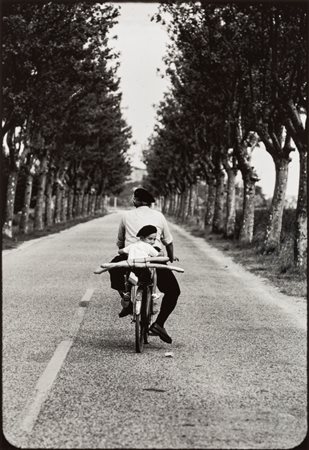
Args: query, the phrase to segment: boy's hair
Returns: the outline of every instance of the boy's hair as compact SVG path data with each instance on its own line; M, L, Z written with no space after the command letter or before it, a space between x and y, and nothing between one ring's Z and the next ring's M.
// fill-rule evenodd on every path
M145 225L147 226L143 226L138 232L136 236L139 237L146 237L154 233L157 233L157 228L155 226L151 225Z

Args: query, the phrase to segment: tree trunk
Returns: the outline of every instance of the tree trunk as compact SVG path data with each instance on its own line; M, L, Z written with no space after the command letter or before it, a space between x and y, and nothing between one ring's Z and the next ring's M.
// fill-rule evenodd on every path
M178 212L180 201L180 196L177 191L175 194L175 199L174 210L173 214L175 218L176 216L177 218Z
M168 203L168 199L166 195L163 197L162 208L162 213L165 214L166 214L167 210Z
M224 233L224 202L225 198L224 179L224 173L221 169L216 176L216 187L215 204L213 221L212 230L215 233Z
M185 212L185 201L187 192L185 191L183 191L180 195L180 202L178 214L178 218L182 221L184 220Z
M175 202L175 195L174 193L170 193L169 196L170 198L168 210L168 214L171 216L173 215Z
M193 206L192 208L193 198L193 185L190 185L187 193L186 204L185 215L185 219L189 221L192 216L192 212Z
M190 217L190 206L192 193L191 188L191 186L185 191L184 196L184 200L183 213L182 220L185 221Z
M53 222L53 210L54 212L53 203L53 190L55 175L53 170L51 170L48 175L47 179L46 194L46 210L45 208L46 214L46 226L48 227L52 226Z
M199 227L201 218L200 217L200 213L199 194L199 182L197 182L195 188L194 200L193 211L193 215L196 221L196 223Z
M74 190L74 195L73 214L74 218L79 218L81 214L81 181L78 179L77 178Z
M78 208L77 208L79 213L77 217L82 217L83 211L83 206L84 194L84 190L81 188L78 193Z
M84 193L83 198L82 211L82 215L83 217L87 217L88 215L88 207L89 199L89 195L88 193Z
M102 192L99 196L99 210L100 214L104 214L105 213L104 206L104 195Z
M208 186L207 201L205 214L204 221L204 230L208 232L209 231L211 231L214 217L215 204L216 196L216 188L215 179L211 179L213 180L209 180Z
M67 216L68 221L71 221L73 218L73 212L74 196L74 192L72 188L70 186L68 189L68 218Z
M88 214L86 215L91 216L93 215L93 203L95 198L95 194L91 193L87 194L89 195L88 206Z
M264 244L265 251L273 251L279 246L282 226L282 220L284 208L285 199L288 177L288 172L290 159L274 159L276 171L276 177L274 191L266 229L266 234Z
M93 195L91 206L91 212L92 216L95 216L96 210L96 202L97 196L96 191Z
M92 215L95 216L96 212L96 208L97 200L98 196L97 193L95 193L93 194L92 207Z
M62 189L59 183L60 182L57 182L56 189L56 199L55 203L54 222L57 224L61 222L61 217L62 199Z
M44 229L43 213L44 209L44 202L45 204L44 198L46 182L47 174L47 169L48 161L46 155L42 160L41 165L38 185L38 189L37 193L35 209L34 226L34 230L40 231Z
M236 213L236 191L235 193L236 182L237 170L231 167L227 172L228 177L227 184L227 195L226 212L225 235L228 238L233 238L235 233Z
M61 214L61 222L64 223L67 221L68 205L68 189L65 185L62 191L62 195Z
M256 179L253 175L252 177L250 172L246 172L243 176L244 189L243 204L243 215L241 225L239 240L242 244L251 244L253 237L254 219L255 203L255 187Z
M24 198L20 223L20 232L23 234L27 234L29 230L29 219L30 205L32 193L33 181L33 176L31 172L29 172L26 179L26 183L25 187Z
M306 264L307 250L307 150L299 152L300 164L299 184L297 205L296 214L296 225L294 247L294 259L296 267L300 269L304 268Z
M109 200L109 196L105 194L104 197L104 208L105 212L108 212L109 207L108 206Z
M18 170L14 170L10 172L8 179L7 189L6 206L5 219L3 227L3 235L12 238L13 236L13 226L14 210L16 191L17 184L18 178Z

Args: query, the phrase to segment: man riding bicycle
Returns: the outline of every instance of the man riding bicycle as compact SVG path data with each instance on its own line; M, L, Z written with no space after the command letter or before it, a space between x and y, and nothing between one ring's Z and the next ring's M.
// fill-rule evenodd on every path
M142 188L138 188L134 191L133 202L135 209L125 212L121 219L118 231L117 247L121 249L139 240L136 236L139 230L146 225L151 224L157 228L157 233L154 247L160 251L162 248L162 243L165 246L168 258L172 262L178 259L174 255L173 239L166 220L162 213L149 207L155 202L154 197L146 190ZM170 271L166 270L157 270L157 284L158 288L164 295L162 299L160 310L155 322L151 325L150 330L154 335L158 335L164 342L172 343L172 339L165 330L164 325L167 319L176 306L178 298L180 294L180 289L174 274ZM124 283L124 271L118 270L110 270L111 287L122 294L125 290ZM111 262L118 262L127 259L127 254L122 254L115 257ZM122 310L119 316L123 317L131 313L130 306Z

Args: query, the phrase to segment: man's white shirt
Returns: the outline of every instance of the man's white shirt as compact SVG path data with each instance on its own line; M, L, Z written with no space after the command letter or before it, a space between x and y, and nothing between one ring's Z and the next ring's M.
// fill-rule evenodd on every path
M122 248L138 241L136 235L143 226L150 225L156 226L157 232L156 240L154 245L162 249L162 243L165 245L172 243L173 239L166 220L163 214L159 211L152 209L147 206L141 206L124 213L120 222L118 233L117 247Z

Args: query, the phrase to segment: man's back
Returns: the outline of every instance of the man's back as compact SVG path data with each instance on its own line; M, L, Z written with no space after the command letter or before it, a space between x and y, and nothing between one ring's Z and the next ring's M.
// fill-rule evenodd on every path
M169 245L173 239L168 227L167 222L163 214L159 211L152 209L147 206L141 206L139 207L128 211L123 214L119 227L117 244L119 248L121 248L137 241L136 235L141 227L151 224L157 227L157 234L155 246L162 248L162 242Z

